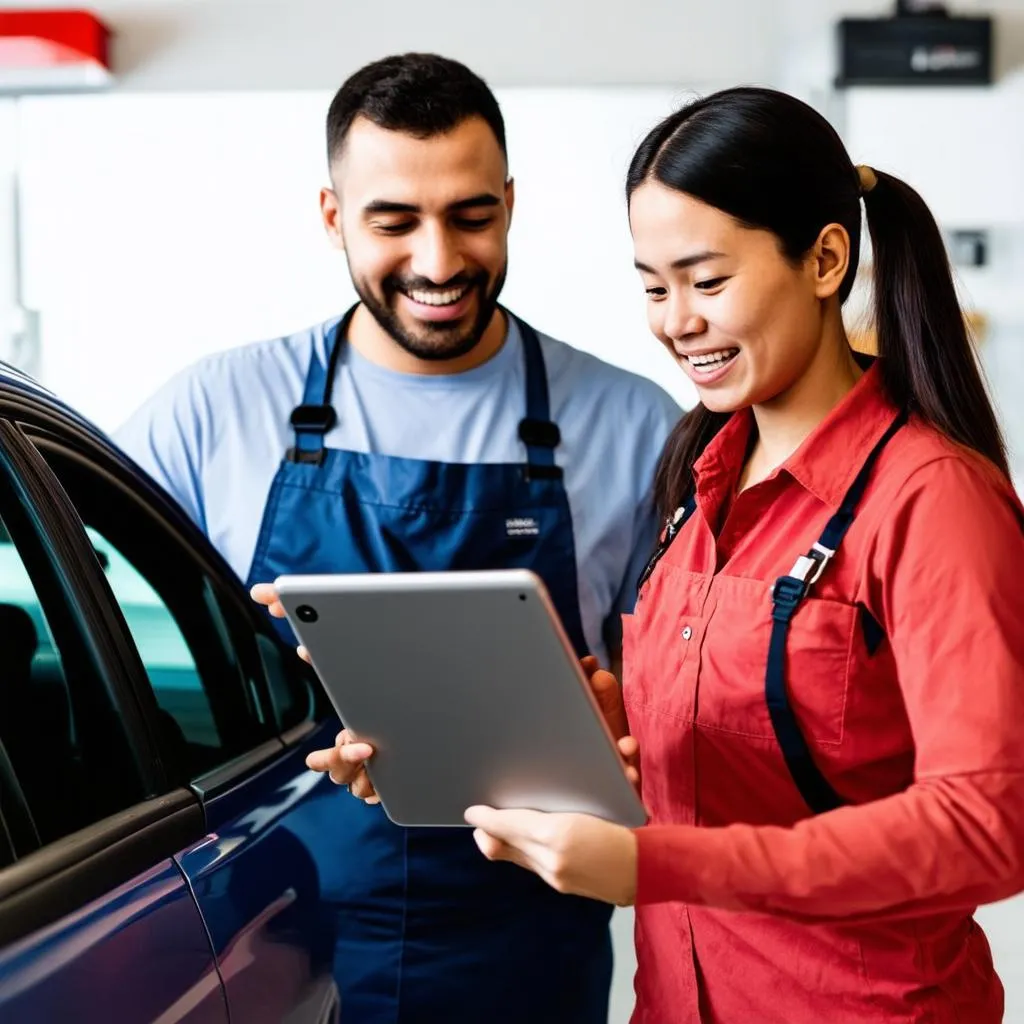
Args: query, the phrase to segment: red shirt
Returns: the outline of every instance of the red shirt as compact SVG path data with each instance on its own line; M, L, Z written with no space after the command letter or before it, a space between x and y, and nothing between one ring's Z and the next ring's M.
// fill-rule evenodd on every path
M772 586L817 539L870 452L898 414L883 390L877 363L781 468L731 501L753 426L751 412L736 413L696 464L697 510L658 565L624 627L624 693L632 731L640 742L644 798L652 823L638 832L636 1022L810 1023L880 1021L989 1024L1002 1020L1003 997L985 937L971 917L976 906L1024 890L1024 512L1009 483L993 466L912 416L883 450L842 547L793 619L787 646L786 679L790 702L819 769L851 806L812 817L790 777L773 731L764 697ZM869 643L868 615L885 632L879 647Z

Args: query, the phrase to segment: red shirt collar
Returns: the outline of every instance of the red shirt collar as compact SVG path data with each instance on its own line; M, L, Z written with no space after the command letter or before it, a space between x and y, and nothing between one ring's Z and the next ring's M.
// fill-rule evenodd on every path
M896 417L898 409L884 389L877 358L851 390L781 466L770 475L769 480L784 472L824 503L837 509L868 455ZM752 410L748 408L734 414L707 447L694 466L698 494L707 496L712 500L734 490L745 461L755 424Z

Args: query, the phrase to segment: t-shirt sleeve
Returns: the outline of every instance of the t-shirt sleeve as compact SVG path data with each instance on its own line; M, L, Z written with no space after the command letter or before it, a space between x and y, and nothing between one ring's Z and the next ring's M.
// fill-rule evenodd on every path
M212 423L208 396L195 370L189 369L175 376L138 409L113 434L113 441L164 489L169 493L201 529L206 530L202 476L204 451L207 447Z

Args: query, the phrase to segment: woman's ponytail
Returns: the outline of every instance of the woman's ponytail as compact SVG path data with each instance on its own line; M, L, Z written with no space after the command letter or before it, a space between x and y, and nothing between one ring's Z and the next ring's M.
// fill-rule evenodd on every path
M872 176L860 175L865 186L864 200L873 251L875 324L883 381L894 402L913 410L952 439L984 455L1009 477L1005 444L981 374L956 293L942 236L931 212L916 190L891 175L876 171Z

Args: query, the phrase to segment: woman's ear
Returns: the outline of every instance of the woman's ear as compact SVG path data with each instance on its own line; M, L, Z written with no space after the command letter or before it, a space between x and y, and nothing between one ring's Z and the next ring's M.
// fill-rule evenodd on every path
M810 269L813 276L816 295L820 299L828 298L837 293L846 275L850 261L850 237L845 228L837 223L832 223L823 228L814 245L810 256L811 264Z

